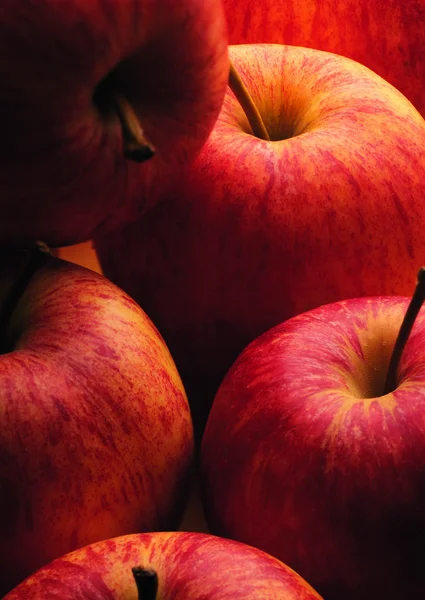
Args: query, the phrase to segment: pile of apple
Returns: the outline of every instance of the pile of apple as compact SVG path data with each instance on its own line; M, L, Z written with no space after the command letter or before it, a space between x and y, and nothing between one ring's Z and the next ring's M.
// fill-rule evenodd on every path
M355 5L345 0L4 0L0 7L0 112L2 116L0 155L0 596L12 600L131 600L419 600L425 587L425 309L425 201L425 0L373 0ZM199 479L209 533L179 531L193 479ZM59 258L62 248L92 240L103 274Z

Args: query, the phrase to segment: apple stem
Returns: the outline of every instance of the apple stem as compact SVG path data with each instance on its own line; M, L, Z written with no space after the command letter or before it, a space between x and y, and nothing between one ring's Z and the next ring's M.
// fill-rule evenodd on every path
M47 257L51 254L50 250L46 244L42 242L36 242L35 247L32 251L28 261L12 288L0 311L0 354L7 353L6 344L6 333L11 318L16 307L23 295L30 281L36 272L45 264Z
M121 124L123 136L124 156L129 159L139 163L145 162L153 157L155 153L155 149L147 138L141 126L138 118L132 106L124 96L120 94L115 94L114 97L115 110Z
M395 390L397 383L397 373L402 353L411 332L417 316L422 306L425 299L425 267L421 267L418 273L416 287L404 317L394 346L389 365L385 383L384 394L388 394Z
M138 594L138 600L156 600L158 588L158 577L156 571L153 569L145 569L139 566L132 568L132 572L134 577L137 588Z
M260 114L250 94L237 71L234 65L230 62L229 82L229 86L243 109L251 127L254 135L258 138L265 140L270 141L270 137Z

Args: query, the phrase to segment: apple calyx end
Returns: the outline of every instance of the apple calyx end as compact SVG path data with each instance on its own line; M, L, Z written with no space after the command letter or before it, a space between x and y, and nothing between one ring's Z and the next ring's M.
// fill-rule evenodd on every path
M138 593L138 600L156 600L158 588L158 576L155 570L151 568L144 568L140 566L138 566L131 568L136 585Z

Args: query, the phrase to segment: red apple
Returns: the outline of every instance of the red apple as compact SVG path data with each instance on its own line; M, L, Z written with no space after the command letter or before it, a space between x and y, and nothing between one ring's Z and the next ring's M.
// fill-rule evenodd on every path
M141 214L160 199L183 163L194 157L206 139L217 117L223 98L228 75L227 37L223 7L218 0L64 0L2 0L0 12L0 112L2 116L2 142L0 149L0 241L15 245L42 239L54 247L87 240L93 232ZM140 124L150 147L155 149L155 156L141 166L125 158L126 132L121 130L124 112L135 130Z
M0 289L1 299L0 419L0 596L37 568L64 553L94 541L136 531L165 530L178 526L184 507L192 461L193 437L191 418L184 389L168 349L156 328L136 303L105 278L87 269L48 257L29 279L25 261L15 258L12 267L2 264ZM18 287L24 290L18 300Z
M56 560L33 575L6 596L7 600L42 600L57 598L61 600L74 600L78 598L102 600L123 599L133 600L137 597L141 600L153 600L157 597L166 600L281 600L321 600L320 596L300 577L284 564L256 549L233 541L199 533L170 532L123 536L88 546Z
M368 66L401 90L425 117L425 31L423 25L425 18L425 0L370 0L354 3L349 0L223 0L229 28L229 40L231 44L248 43L279 43L311 47L344 55Z
M413 600L422 597L425 584L425 419L425 310L421 312L404 349L398 369L393 363L394 383L386 384L389 359L409 300L403 297L389 296L352 299L323 306L297 316L270 330L251 343L238 358L220 386L208 420L202 444L201 459L207 520L212 532L254 545L284 561L309 581L328 600Z
M425 255L425 121L396 89L363 66L343 57L314 50L279 45L249 45L230 47L231 58L254 99L273 141L269 142L253 136L245 115L232 92L228 92L218 121L203 150L168 200L137 223L95 239L103 272L140 303L159 328L171 350L195 411L209 404L222 378L240 351L259 334L291 316L327 302L364 295L409 294L416 267Z

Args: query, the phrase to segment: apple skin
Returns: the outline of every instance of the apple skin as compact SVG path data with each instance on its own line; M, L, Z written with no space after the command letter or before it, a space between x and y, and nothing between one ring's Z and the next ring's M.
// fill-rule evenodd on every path
M259 43L276 43L310 47L341 54L366 65L399 89L425 117L425 36L423 25L425 18L425 0L371 0L355 4L348 0L223 0L227 18L230 44Z
M421 598L425 582L425 509L425 311L421 311L401 358L396 390L383 396L385 376L392 350L409 298L393 296L352 299L323 306L297 316L273 328L252 342L237 359L218 390L206 427L201 449L202 490L210 531L256 546L284 561L304 577L327 599L396 600Z
M14 247L41 239L51 246L67 245L88 240L94 232L138 216L160 200L184 163L193 159L207 138L220 110L228 78L227 29L220 0L81 0L34 0L23 2L3 0L0 17L0 111L3 116L0 152L0 241ZM121 92L132 105L148 138L156 149L155 157L141 165L124 158L121 125L115 113L106 110L106 92Z
M33 575L6 596L7 600L41 600L50 599L73 600L78 597L96 600L134 599L136 589L131 569L140 565L144 568L152 568L157 572L159 585L158 596L161 600L232 600L242 599L251 600L321 600L320 596L301 578L287 566L258 550L236 542L205 534L188 532L154 533L124 536L100 542L83 548L56 560Z
M230 56L253 97L274 141L268 142L252 137L246 118L232 93L228 92L218 120L206 145L167 201L153 209L143 220L94 239L104 273L137 300L157 325L170 348L184 382L194 417L201 426L222 377L240 352L251 340L283 320L325 303L365 295L409 294L425 252L423 229L425 214L425 122L411 104L393 87L366 68L346 58L314 50L276 45L230 46ZM305 133L282 140L294 128Z
M34 275L14 312L7 331L7 352L0 355L0 380L2 392L0 414L0 596L40 566L76 548L98 540L138 531L167 530L178 526L184 509L192 467L193 449L193 427L184 388L168 349L156 328L136 303L105 278L89 270L52 257Z

